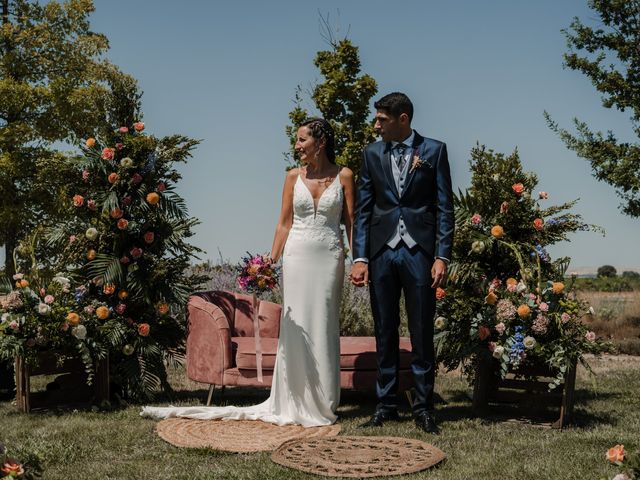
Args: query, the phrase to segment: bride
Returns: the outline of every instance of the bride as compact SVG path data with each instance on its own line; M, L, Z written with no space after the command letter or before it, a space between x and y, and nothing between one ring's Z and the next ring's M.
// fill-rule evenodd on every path
M281 212L271 251L271 260L276 263L282 257L282 279L283 301L280 334L270 396L264 403L247 407L144 407L141 415L157 418L182 417L201 419L230 419L259 420L280 425L299 424L308 427L334 424L340 395L339 345L339 314L344 275L344 252L340 222L344 223L350 247L355 191L353 171L335 164L335 136L329 122L320 118L309 118L298 127L295 149L303 166L289 171L286 177L283 191Z

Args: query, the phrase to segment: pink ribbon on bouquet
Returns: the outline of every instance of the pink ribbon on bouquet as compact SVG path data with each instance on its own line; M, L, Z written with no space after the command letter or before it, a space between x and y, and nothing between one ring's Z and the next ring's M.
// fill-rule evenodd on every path
M259 382L263 384L262 359L262 352L260 335L259 316L259 307L258 302L257 295L254 291L253 296L253 315L254 333L255 343L256 363L257 377Z

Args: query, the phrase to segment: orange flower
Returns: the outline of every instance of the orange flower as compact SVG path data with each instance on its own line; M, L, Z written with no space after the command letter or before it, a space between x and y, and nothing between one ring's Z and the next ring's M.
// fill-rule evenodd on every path
M101 306L97 308L95 312L97 317L102 320L109 318L110 314L109 309L105 306Z
M624 445L619 444L607 450L606 456L607 460L613 463L623 463L625 455Z
M115 291L116 288L114 284L105 284L103 287L103 292L108 295L112 295Z
M89 251L88 249L86 256L89 261L95 260L97 253L94 249L90 249Z
M158 304L157 309L158 313L162 315L166 314L169 310L169 306L168 304L163 302L163 303Z
M128 298L129 294L126 290L121 290L120 292L119 290L118 297L119 299L124 300L127 298Z
M29 286L29 282L28 281L24 279L21 279L16 281L16 287L19 288L25 288Z
M445 289L438 287L436 289L436 299L439 300L443 299L446 295Z
M500 238L504 236L504 231L503 227L499 225L496 225L492 227L491 231L491 235L496 238Z
M150 244L154 242L154 232L146 232L143 237L144 241L148 244Z
M77 194L73 196L73 203L75 207L81 207L84 203L84 197L81 195Z
M96 141L95 138L94 138L91 137L86 140L85 144L87 148L91 148L95 145Z
M71 312L67 315L66 319L67 323L73 326L79 325L80 321L80 317L77 313L73 312Z
M16 478L23 475L25 472L23 466L19 463L11 460L7 460L2 466L0 472L1 472L10 478Z
M562 293L565 287L563 283L561 282L553 282L552 286L552 290L554 294L558 294Z
M117 173L113 172L109 174L108 178L108 182L112 184L116 183L118 181L119 177L119 176Z
M541 218L537 218L533 221L533 225L535 229L539 231L543 229L543 226L544 222Z
M102 150L102 159L107 160L113 160L113 159L115 155L115 150L116 149L107 147Z
M117 207L114 207L110 212L110 214L111 218L116 219L120 219L123 215L123 214L122 210Z
M478 332L480 340L482 341L489 337L490 335L490 329L485 326L480 326Z
M521 183L517 183L511 186L514 192L518 195L522 194L522 193L524 190L524 185Z
M149 324L145 323L143 323L138 326L138 334L144 337L148 336L150 332L150 328Z
M133 125L134 128L136 132L140 132L140 131L144 130L145 126L146 125L142 122L135 122Z
M498 299L497 295L492 291L491 290L485 298L485 303L489 304L490 305L495 305Z
M508 278L505 283L506 283L507 286L512 285L517 285L518 283L518 281L516 279L512 278Z
M518 315L522 318L526 318L530 316L531 312L530 308L527 304L522 304L518 307L517 311Z
M128 221L128 220L122 218L118 220L117 224L117 228L121 230L125 230L127 227L129 222Z
M146 200L149 204L154 205L158 204L160 200L160 196L159 194L155 192L151 192L146 196Z

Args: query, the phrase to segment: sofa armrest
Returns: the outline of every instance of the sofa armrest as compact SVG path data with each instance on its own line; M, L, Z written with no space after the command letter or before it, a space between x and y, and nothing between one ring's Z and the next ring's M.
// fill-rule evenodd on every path
M229 321L221 309L217 306L198 296L191 296L187 305L188 321L187 352L187 374L190 379L203 383L223 385L223 370L230 368L233 362L232 355L231 334Z

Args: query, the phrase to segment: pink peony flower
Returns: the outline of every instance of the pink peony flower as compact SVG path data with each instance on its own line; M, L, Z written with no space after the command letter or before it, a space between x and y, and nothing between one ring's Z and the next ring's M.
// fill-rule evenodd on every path
M506 326L502 321L495 326L496 331L501 335L505 332L506 328Z
M82 173L82 175L83 181L87 182L90 176L90 172L88 170L84 170Z
M595 342L596 338L596 336L595 332L591 331L588 331L585 335L586 340L589 342Z
M566 313L562 313L561 318L562 323L565 324L568 322L569 322L570 318L571 318L569 314L565 312Z
M166 184L163 182L159 182L157 186L156 190L160 192L164 192L166 189Z
M143 249L142 249L138 247L135 247L130 250L130 252L131 256L135 259L137 259L141 257L143 253Z
M477 225L481 223L481 215L477 213L476 213L471 217L471 221L473 225Z
M97 208L97 205L95 201L96 200L91 199L87 201L87 206L90 210L94 210L94 212Z
M46 295L44 299L44 302L49 305L53 303L55 299L54 296L50 295Z
M544 191L540 191L538 194L539 198L542 199L548 199L548 193Z
M543 302L541 302L538 307L540 311L545 312L547 312L549 309L549 307L547 303Z
M122 150L120 149L124 148L124 144L120 143L116 143L115 148L118 150Z
M69 242L70 244L75 242L77 239L76 235L70 235L69 238Z
M89 315L93 315L94 311L95 313L95 308L93 306L89 305L84 308L84 312L88 314Z
M16 331L19 329L19 325L16 320L12 320L9 324L8 327L13 330Z
M121 133L128 133L129 130L128 127L124 126L120 126L122 127L119 127L118 131Z
M508 284L506 288L507 288L508 291L512 293L517 291L517 284Z

